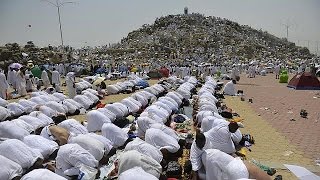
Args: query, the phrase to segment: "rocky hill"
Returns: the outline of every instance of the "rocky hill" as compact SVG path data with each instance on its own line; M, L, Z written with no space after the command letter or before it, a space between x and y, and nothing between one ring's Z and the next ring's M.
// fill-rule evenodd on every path
M165 60L172 59L191 60L201 62L211 62L220 63L226 60L235 60L245 62L255 59L258 60L273 59L277 59L281 61L293 61L299 59L307 59L312 57L307 48L298 47L293 43L288 41L284 38L279 38L264 31L254 29L246 25L241 25L235 22L229 20L216 17L206 17L200 14L188 14L186 15L171 15L156 19L154 23L150 25L146 24L140 28L129 33L127 37L123 38L120 43L114 45L107 50L109 54L117 56L121 59L125 57L125 59L140 60L161 59Z

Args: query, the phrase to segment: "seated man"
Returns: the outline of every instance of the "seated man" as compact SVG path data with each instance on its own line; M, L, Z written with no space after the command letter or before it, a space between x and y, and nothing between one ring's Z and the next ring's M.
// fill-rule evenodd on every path
M161 163L163 159L163 156L160 150L148 143L139 138L135 138L135 139L127 144L125 148L125 151L135 150L152 158L158 162L159 163Z
M122 154L119 159L119 163L118 174L119 175L125 171L135 167L137 166L142 168L143 170L152 175L158 178L159 178L162 172L162 168L160 164L157 161L150 157L137 151L133 150L129 151L127 151Z
M50 180L67 180L67 179L47 169L35 169L31 171L23 176L21 180L30 180L28 179L37 180L43 180L41 179Z
M97 168L99 163L92 154L91 154L86 150L79 145L77 144L66 144L62 146L59 148L56 159L56 173L63 176L70 176L68 177L78 176L80 167L84 165L88 166L92 168Z
M21 166L24 170L30 170L43 167L42 164L44 159L40 152L36 149L31 148L25 144L21 141L16 139L10 139L3 141L0 145L0 155L1 155L15 162Z
M176 159L176 158L181 156L182 154L182 147L180 147L180 146L177 139L174 138L162 131L163 130L152 128L150 128L146 131L145 136L145 141L150 144L159 149L163 154L164 159Z
M111 123L104 123L101 130L102 135L108 139L112 142L114 147L116 148L123 149L130 140L128 134L122 129L115 125Z
M0 161L2 165L1 164L0 173L0 179L7 180L18 180L22 176L23 170L21 166L15 162L1 155L0 156Z
M101 129L104 123L111 123L111 120L101 112L97 110L92 110L87 113L87 128L89 132L101 131ZM100 108L103 109L105 108Z
M39 135L29 135L24 137L23 142L31 148L39 150L39 151L42 155L44 158L48 158L50 156L54 159L58 150L59 146L55 141L47 139Z
M223 89L224 94L227 95L233 96L236 95L236 90L235 88L236 80L231 80L233 81L228 81L230 82L226 83Z

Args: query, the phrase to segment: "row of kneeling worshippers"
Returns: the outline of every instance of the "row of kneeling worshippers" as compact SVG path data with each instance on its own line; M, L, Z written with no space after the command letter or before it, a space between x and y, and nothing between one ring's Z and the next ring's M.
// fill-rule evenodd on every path
M132 171L146 171L153 162L153 175L160 177L162 157L176 153L180 150L179 141L174 131L164 125L185 101L183 96L190 96L190 94L186 92L194 87L193 83L187 82L180 86L181 89L167 93L174 82L165 80L143 91L138 92L118 103L114 103L87 113L87 122L83 125L75 119L71 119L63 120L55 125L53 119L40 111L32 112L36 117L29 115L20 116L17 120L5 121L0 123L0 136L1 140L0 147L0 158L6 162L0 171L0 179L11 179L24 175L22 179L43 179L62 179L66 178L71 179L79 176L79 169L85 166L99 169L98 168L108 162L109 157L116 153L116 149L127 148L126 153L119 157L119 178L124 177ZM151 130L144 133L138 123L138 130L129 125L123 117L130 115L131 114L151 121L153 116L158 116L154 126L155 131ZM132 141L132 137L139 136L137 131L142 131L141 136ZM166 96L154 102L157 97L166 95ZM149 151L149 156L146 156L143 150ZM51 160L55 160L55 164L47 163ZM171 102L170 106L165 105L167 102ZM46 166L48 170L44 169L44 162ZM136 168L139 164L142 169ZM182 95L176 91L184 92ZM156 142L154 138L160 138ZM140 154L134 151L141 151ZM98 126L99 122L103 122ZM57 174L52 174L52 171Z
M193 97L193 105L195 114L194 121L196 129L196 135L190 150L190 164L192 171L191 175L193 179L231 179L229 180L238 179L271 179L269 175L256 166L242 160L238 157L236 157L237 151L236 149L242 145L243 138L239 128L244 126L240 123L227 121L221 114L221 103L218 98L214 96L217 83L212 77L206 77L205 83L198 92L198 95Z
M10 103L3 99L0 99L0 121L15 119L25 115L27 115L35 111L39 111L47 116L51 117L55 121L61 121L61 118L72 115L76 115L83 111L84 111L93 107L99 102L98 92L92 89L87 89L83 91L82 90L81 94L77 95L72 99L67 97L61 93L56 93L50 94L45 91L35 92L31 92L31 99L21 99L17 102L12 102Z

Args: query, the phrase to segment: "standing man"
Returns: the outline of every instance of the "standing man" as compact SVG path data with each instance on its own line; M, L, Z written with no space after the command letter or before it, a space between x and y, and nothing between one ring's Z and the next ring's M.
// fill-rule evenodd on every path
M280 71L280 65L276 65L275 68L276 79L279 79Z
M2 72L0 72L0 96L1 98L6 100L7 98L7 90L9 87L9 85L7 81L4 73Z
M50 81L47 73L45 68L43 68L41 76L42 81L45 88L46 90L50 85Z
M76 94L75 81L75 79L74 72L69 72L68 74L67 72L66 79L66 83L68 90L69 97L72 99Z
M52 84L56 91L57 92L61 92L60 85L61 81L60 83L60 73L54 68L53 67L52 76Z

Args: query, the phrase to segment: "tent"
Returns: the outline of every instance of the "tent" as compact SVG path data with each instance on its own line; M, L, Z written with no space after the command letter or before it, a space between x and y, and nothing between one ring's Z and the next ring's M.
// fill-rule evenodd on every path
M287 87L296 89L297 90L320 90L320 82L316 76L308 72L303 72L305 73L300 73L295 75L289 82L287 86Z

